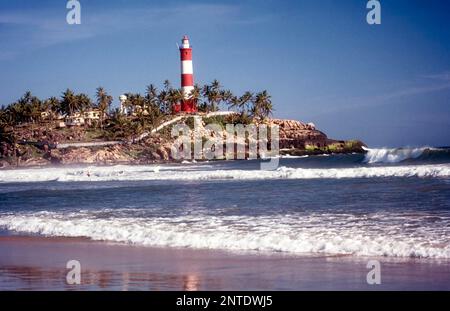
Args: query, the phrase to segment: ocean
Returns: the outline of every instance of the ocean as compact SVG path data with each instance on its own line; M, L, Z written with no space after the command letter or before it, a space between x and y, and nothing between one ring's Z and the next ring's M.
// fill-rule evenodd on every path
M338 255L415 258L450 259L450 148L424 148L369 149L367 154L327 155L295 157L281 157L279 167L272 171L260 171L260 160L223 161L173 164L97 166L77 166L21 169L0 171L0 236L78 237L150 247L220 250L228 252L258 254L282 254L298 256Z

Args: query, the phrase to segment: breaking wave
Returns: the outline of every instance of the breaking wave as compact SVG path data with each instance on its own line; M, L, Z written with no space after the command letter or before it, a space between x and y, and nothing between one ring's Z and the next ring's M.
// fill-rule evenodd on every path
M380 163L397 163L409 160L421 160L425 161L437 158L446 158L450 160L450 150L442 148L421 147L419 148L386 148L374 149L364 148L367 152L364 159L364 162L369 164Z
M293 254L344 254L360 256L416 257L427 258L450 258L450 243L449 239L450 215L435 216L415 214L388 214L384 213L359 216L348 214L296 214L261 217L243 216L181 216L168 218L160 217L155 218L133 217L112 217L108 211L80 211L76 213L43 212L32 214L0 215L0 228L26 233L65 237L85 237L95 240L103 240L148 246L214 249L237 251L282 252ZM416 230L418 225L422 230Z
M153 166L130 166L122 165L106 167L68 168L29 169L0 171L0 182L37 182L52 181L65 182L88 181L128 181L151 180L230 180L293 179L313 179L326 178L330 179L351 178L410 177L450 177L450 164L438 164L436 165L419 165L359 167L341 168L294 168L282 166L273 171L230 169L211 169L203 167L185 166L175 167Z

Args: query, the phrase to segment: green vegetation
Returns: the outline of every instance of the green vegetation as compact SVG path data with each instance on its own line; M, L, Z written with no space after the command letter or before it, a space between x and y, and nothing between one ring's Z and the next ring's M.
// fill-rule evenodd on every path
M324 146L306 145L304 149L297 149L293 151L289 152L289 154L295 155L318 154L342 153L361 152L363 151L362 146L365 146L361 141L355 140L348 141L335 141Z
M349 149L360 148L361 146L361 142L356 140L350 140L345 142L345 148L351 150Z
M83 141L133 139L145 132L153 129L162 123L172 118L172 107L184 100L181 89L173 88L170 82L166 79L160 91L155 85L151 84L147 87L144 95L137 93L126 93L126 99L122 104L122 110L111 108L113 97L102 87L97 87L94 101L85 93L75 93L72 89L67 89L58 97L52 97L45 99L40 99L29 91L16 101L6 106L0 107L0 158L6 159L20 157L23 152L24 148L18 145L26 141L34 142L39 141L59 142L66 141ZM195 101L200 113L214 112L220 109L234 111L234 115L203 118L206 124L215 123L220 125L224 128L227 123L240 124L246 124L263 121L273 113L273 107L270 96L266 90L258 93L246 92L240 96L235 95L229 90L222 88L218 80L214 80L209 84L201 86L197 84L189 95L189 99ZM186 118L185 122L188 126L193 127L193 118ZM161 132L162 137L170 133L171 126ZM76 126L62 129L59 125Z
M335 144L331 144L326 147L329 152L334 153L332 152L337 152L342 149L342 145L337 143L333 143Z
M313 152L313 151L317 150L317 147L313 145L306 145L305 148L305 150L309 152Z
M144 131L155 127L171 114L173 106L183 100L183 95L181 89L176 89L172 87L170 82L166 80L160 92L152 83L147 88L144 96L138 93L126 93L126 100L123 104L124 108L130 112L123 118L119 111L111 111L111 105L114 99L101 87L97 88L95 102L87 95L83 93L77 94L70 89L65 90L59 98L53 97L43 100L35 96L30 92L26 92L20 99L6 107L2 106L0 110L0 133L4 138L6 127L27 126L31 124L51 123L57 120L63 120L66 116L82 115L86 112L96 109L99 113L98 121L89 123L85 126L103 129L108 133L104 136L124 137L132 135L138 135ZM254 120L263 120L272 114L273 108L270 96L266 90L255 94L248 91L241 96L236 96L229 90L223 89L218 81L214 80L211 84L201 86L196 84L189 97L196 101L200 112L211 112L216 111L220 108L234 111L238 114L225 120L216 120L222 123L228 122L248 124ZM119 129L120 126L126 126L130 129Z

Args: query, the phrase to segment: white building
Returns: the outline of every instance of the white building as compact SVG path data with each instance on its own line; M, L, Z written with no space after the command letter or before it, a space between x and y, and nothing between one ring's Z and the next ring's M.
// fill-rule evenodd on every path
M125 115L128 114L128 110L125 104L125 103L127 100L127 96L125 95L121 95L119 96L120 104L120 113L125 114Z

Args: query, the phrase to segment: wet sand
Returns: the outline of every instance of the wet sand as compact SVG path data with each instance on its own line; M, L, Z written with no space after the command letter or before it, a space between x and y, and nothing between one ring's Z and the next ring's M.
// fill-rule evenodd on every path
M145 247L105 242L90 241L86 239L8 236L0 238L0 290L450 290L450 260L440 260L400 258L365 258L350 256L297 256L278 254L246 253L235 253L220 251ZM81 264L81 285L67 285L66 280L66 263L70 260L78 260ZM369 259L378 259L381 264L381 285L367 285L366 276L370 269L366 268Z

